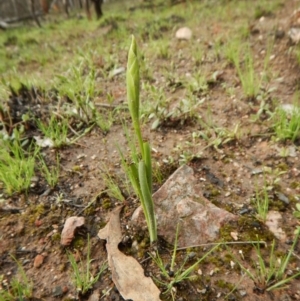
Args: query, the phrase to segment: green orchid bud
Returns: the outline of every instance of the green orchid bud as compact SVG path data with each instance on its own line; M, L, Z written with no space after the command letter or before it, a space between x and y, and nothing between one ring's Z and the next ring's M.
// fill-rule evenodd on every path
M126 79L127 77L127 97L130 113L133 120L134 125L135 124L139 122L139 89L140 89L139 85L140 81L139 76L139 67L137 55L137 45L134 36L132 36L132 40L128 55L127 70Z

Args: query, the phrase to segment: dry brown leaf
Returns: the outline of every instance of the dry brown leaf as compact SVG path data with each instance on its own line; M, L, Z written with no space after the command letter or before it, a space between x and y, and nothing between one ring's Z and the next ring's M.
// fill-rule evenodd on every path
M111 214L110 219L105 228L101 229L98 234L99 238L107 241L106 247L108 255L108 263L112 273L112 279L122 297L126 300L130 299L134 301L159 301L160 290L155 285L150 277L145 277L143 268L140 265L134 258L126 255L119 251L118 246L122 238L119 215L122 207L117 207Z
M84 225L85 221L84 217L80 217L74 216L73 217L69 217L66 221L64 225L64 227L61 234L61 245L65 246L70 245L73 239L75 234L74 234L76 229Z

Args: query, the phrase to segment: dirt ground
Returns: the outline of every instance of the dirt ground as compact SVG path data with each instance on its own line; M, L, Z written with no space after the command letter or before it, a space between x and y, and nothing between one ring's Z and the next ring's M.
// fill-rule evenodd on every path
M271 13L262 11L261 16L247 20L251 49L254 55L255 71L259 75L263 71L268 39L273 42L267 76L271 79L260 89L260 98L247 98L243 93L240 80L231 64L227 62L222 51L218 54L216 44L226 42L231 24L220 19L204 25L200 19L194 22L192 41L179 41L174 39L174 29L161 30L163 35L169 37L169 51L176 54L170 59L160 57L144 60L153 67L152 85L163 88L169 100L169 108L175 108L187 94L182 82L190 76L196 65L210 79L217 73L216 79L209 82L207 89L193 92L198 102L203 101L191 115L185 114L163 119L155 130L151 130L152 120L143 124L143 134L151 143L157 176L153 179L155 191L182 164L187 164L193 168L202 188L204 196L216 205L239 216L239 223L220 232L220 241L232 241L229 232L237 232L241 240L261 239L270 244L274 238L263 223L256 219L253 199L257 190L267 182L269 186L270 209L279 212L282 218L281 227L287 236L282 240L276 239L276 254L286 254L294 239L294 231L299 223L293 214L300 195L300 184L299 140L280 142L275 139L270 126L268 111L273 111L282 104L293 104L299 85L300 67L292 50L294 46L287 35L293 23L292 13L299 7L299 1L285 0ZM15 257L34 286L32 300L123 300L114 285L109 269L105 270L100 279L86 295L79 295L72 280L72 273L67 251L86 262L88 233L91 241L91 272L96 273L107 258L105 241L99 239L97 233L108 221L109 213L122 203L107 193L107 184L103 179L103 171L108 172L118 183L125 198L121 219L123 238L120 249L136 258L145 269L145 275L160 279L160 272L147 253L152 251L146 231L137 230L129 219L139 203L135 196L126 188L117 145L124 149L128 149L121 120L128 117L126 110L121 110L107 134L95 127L74 144L57 150L51 149L44 150L48 162L54 162L59 153L61 168L60 182L51 190L40 176L26 195L14 195L9 197L3 192L1 196L5 201L0 208L0 286L4 289L18 270L18 266L9 254ZM232 266L232 258L238 257L246 267L254 270L255 253L252 246L235 246L230 248L220 247L199 266L193 281L184 281L177 285L175 300L272 300L279 301L300 300L300 278L294 280L283 289L267 292L262 282L255 283L238 268L238 264ZM66 218L71 216L85 216L85 226L80 229L69 247L61 247L60 237ZM105 87L115 98L113 105L126 104L125 78L121 76L105 83ZM199 119L207 124L211 122L218 128L225 128L232 131L238 125L238 132L224 137L220 145L216 145L217 131L211 132L210 140L202 139L200 133L204 128ZM19 98L32 107L39 97L26 97L33 94L25 89L10 97L11 113L20 109L13 100ZM300 247L298 243L287 270L288 276L300 271ZM192 43L199 43L204 50L201 62L196 62L189 51ZM190 252L204 254L204 248L194 248L178 252L177 261L178 267ZM168 262L173 247L162 243L159 248L163 258ZM137 38L142 50L147 53L147 38ZM191 8L185 3L179 3L175 7L188 13ZM119 63L126 67L126 51L120 54ZM38 253L45 259L39 267L34 267ZM103 38L103 28L92 33L93 38ZM291 150L292 156L282 156L280 151L283 147ZM36 133L36 128L28 127L27 135L32 138ZM233 14L232 22L240 22L243 15ZM106 93L97 98L98 103L106 103ZM170 294L161 294L161 300L172 300ZM36 109L41 118L48 116L51 109L41 113ZM185 26L186 21L179 19L176 28ZM229 2L224 1L224 9L230 14ZM58 104L54 96L49 102L54 107ZM142 82L148 82L146 74L142 73ZM136 244L144 244L139 250L132 246ZM262 250L264 258L268 260L267 250ZM142 99L148 94L142 89ZM228 91L225 87L233 87L233 92ZM262 100L266 104L260 112ZM158 283L162 292L166 289Z

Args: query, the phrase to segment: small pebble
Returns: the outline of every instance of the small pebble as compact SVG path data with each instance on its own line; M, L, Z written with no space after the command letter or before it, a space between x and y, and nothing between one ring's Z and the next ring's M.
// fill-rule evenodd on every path
M239 293L241 296L242 297L246 296L247 294L248 293L244 290L240 290Z
M191 252L187 255L188 259L193 259L196 255L196 253L195 252Z
M39 254L35 257L33 266L36 268L38 268L42 265L44 260L44 256L40 254Z
M249 208L244 208L240 210L239 213L241 215L243 215L250 212Z
M62 295L63 295L63 288L62 290L61 286L57 286L52 289L52 293L53 297L58 297Z
M177 30L175 35L177 39L182 40L190 40L192 36L192 31L188 27L185 27L181 28Z
M263 170L261 169L255 169L251 171L251 175L256 175L264 173L263 172Z
M78 154L76 158L79 159L86 157L86 155L84 154L79 154L79 156Z
M283 193L279 192L277 192L276 195L280 201L282 201L284 204L289 205L290 201L289 200Z

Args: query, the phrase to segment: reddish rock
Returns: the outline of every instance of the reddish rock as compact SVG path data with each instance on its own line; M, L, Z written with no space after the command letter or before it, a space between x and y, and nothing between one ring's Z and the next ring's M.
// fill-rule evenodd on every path
M43 264L44 258L44 256L40 254L39 254L35 257L33 266L36 268L41 268L39 267Z
M35 226L38 227L40 227L42 225L42 221L40 220L36 220L35 222Z
M63 286L62 290L64 294L68 292L69 290L70 289L66 286Z
M157 220L158 234L165 238L169 243L174 243L177 225L180 222L180 229L178 237L178 246L183 247L201 244L215 241L218 237L220 227L224 224L237 219L238 217L214 205L204 197L197 180L194 175L193 169L184 165L177 170L153 196ZM138 225L146 225L141 206L134 213L131 220Z

